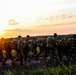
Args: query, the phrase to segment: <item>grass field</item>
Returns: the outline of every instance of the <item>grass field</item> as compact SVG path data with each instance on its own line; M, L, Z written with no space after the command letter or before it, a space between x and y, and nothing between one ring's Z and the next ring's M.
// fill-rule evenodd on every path
M63 67L59 66L56 68L48 68L36 70L29 70L23 69L19 71L18 70L16 71L17 70L9 71L9 70L3 73L5 74L2 75L76 75L76 65L72 65L74 66L64 67L66 66Z

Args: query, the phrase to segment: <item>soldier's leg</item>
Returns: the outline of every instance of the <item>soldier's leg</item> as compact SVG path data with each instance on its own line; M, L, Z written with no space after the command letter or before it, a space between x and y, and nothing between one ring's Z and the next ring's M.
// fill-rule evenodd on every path
M14 61L13 63L14 60L10 52L10 58L12 61L12 66L14 66Z
M24 67L23 66L23 57L21 53L19 55L20 66Z
M6 57L2 63L4 66L5 64L5 63L9 57L9 54L7 53Z
M32 58L33 57L36 55L37 56L36 48L32 48L34 49L33 52Z

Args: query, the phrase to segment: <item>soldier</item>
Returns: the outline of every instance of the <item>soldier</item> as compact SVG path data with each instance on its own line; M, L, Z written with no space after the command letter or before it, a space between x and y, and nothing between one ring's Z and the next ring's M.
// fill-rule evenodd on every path
M11 59L12 61L12 66L13 64L13 59L11 54L12 48L10 44L10 42L5 42L4 45L4 47L6 51L6 57L3 62L2 64L5 65L7 64L5 62L8 60L6 59Z
M22 50L21 44L22 38L22 37L23 36L19 35L17 41L16 49L17 53L17 55L16 60L15 58L13 62L15 65L15 63L18 59L20 63L20 66L24 67L23 66L23 60L22 62L23 58L21 50Z
M3 57L2 46L1 39L0 41L0 61L2 62Z
M34 37L32 43L32 51L33 55L31 56L34 57L36 55L37 58L37 50L36 52L37 44L37 38Z
M30 41L30 36L28 34L26 37L26 42L25 49L23 50L24 56L24 60L26 64L26 62L28 57L29 57L30 46L29 39Z

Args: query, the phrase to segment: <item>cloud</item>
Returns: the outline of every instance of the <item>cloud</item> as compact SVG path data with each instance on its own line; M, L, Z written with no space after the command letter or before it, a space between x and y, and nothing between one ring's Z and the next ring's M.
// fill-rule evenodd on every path
M66 18L72 18L74 16L72 15L71 15Z
M63 23L53 24L54 26L65 25L71 25L76 24L76 22L71 22L67 23Z
M59 20L60 18L60 16L56 16L54 20Z
M46 17L43 19L47 21L50 20L54 20L55 18L55 16L50 16L52 17Z
M7 32L12 31L13 32L17 32L15 31L19 32L17 31L22 32L30 32L28 31L32 32L32 30L30 29L11 29L9 30L4 30Z
M64 14L63 13L60 17L62 18L60 19L66 19L66 15Z
M76 23L76 22L68 22L66 23L60 23L52 24L40 25L34 26L37 28L44 28L48 27L53 26L65 25L75 25Z
M38 22L44 19L45 18L41 17L37 19L36 22Z
M50 20L54 20L54 16L50 16L52 17L41 17L36 20L36 22L43 21L43 20L46 21Z
M10 19L8 25L15 26L13 25L18 25L18 22L13 19Z
M36 25L38 26L34 26L37 27L49 27L51 25Z
M20 29L10 29L8 30L4 30L7 31L16 31Z
M41 22L47 22L54 21L58 21L67 19L68 20L72 18L72 19L76 17L76 15L74 14L63 14L59 15L53 16L42 17L38 18L35 22L38 22L36 23Z
M71 23L67 23L70 25L76 24L76 22L69 22Z
M51 16L50 19L53 19L54 17L55 16Z
M49 20L50 19L46 17L45 20Z

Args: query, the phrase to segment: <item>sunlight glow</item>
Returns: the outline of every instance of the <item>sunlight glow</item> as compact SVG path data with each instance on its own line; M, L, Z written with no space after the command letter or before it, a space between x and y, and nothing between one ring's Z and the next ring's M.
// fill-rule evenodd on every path
M0 29L0 35L3 34L3 30L4 31L1 27Z
M71 26L74 24L74 27L75 27L75 24L74 23L75 23L76 21L75 21L76 20L76 17L75 16L76 16L76 1L75 0L0 0L0 34L3 34L4 37L5 37L5 35L7 36L8 33L8 36L10 37L10 36L16 36L17 34L19 34L19 33L23 35L25 34L25 32L28 32L26 34L28 33L28 34L31 34L32 35L33 34L34 35L34 32L36 34L36 30L37 30L38 36L39 34L47 34L48 33L48 34L51 32L53 33L56 30L58 33L59 31L63 27L64 24L67 28L66 27L67 31L66 32L68 32L71 28L69 29L69 23ZM72 16L69 17L67 18L62 17L63 14L65 15L66 14L66 17L67 17L68 14L71 14ZM59 26L57 27L56 25L60 25L60 27ZM39 32L43 30L44 32ZM4 32L6 32L6 34L3 34ZM74 18L73 15L75 15ZM73 24L70 24L70 23L73 23ZM35 31L32 31L32 30L35 30ZM75 33L75 30L74 30L74 33ZM61 16L62 18L60 18ZM67 25L65 25L66 23ZM9 32L9 30L11 31ZM15 32L15 34L13 34ZM60 32L62 34L62 32ZM72 30L69 33L70 33ZM73 22L75 22L73 23ZM56 28L54 29L54 28ZM44 31L44 30L46 30ZM45 32L45 31L47 31ZM58 18L57 17L58 17ZM54 26L54 27L53 27ZM56 26L56 27L55 26ZM58 28L59 27L59 28ZM64 29L65 29L65 28ZM53 30L52 29L53 29ZM52 30L52 31L51 30ZM65 31L65 30L64 31Z

